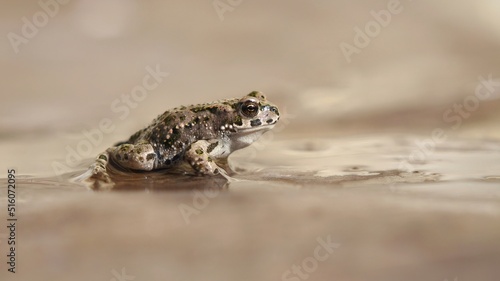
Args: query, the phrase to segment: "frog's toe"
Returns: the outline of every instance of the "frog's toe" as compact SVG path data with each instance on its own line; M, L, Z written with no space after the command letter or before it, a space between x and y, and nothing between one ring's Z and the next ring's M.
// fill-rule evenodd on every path
M221 168L217 166L215 162L213 162L211 158L205 159L199 157L190 162L190 164L195 171L199 174L204 175L217 175L217 174L221 173Z
M102 181L103 182L108 183L112 182L111 178L107 172L106 169L101 168L103 167L94 167L94 168L92 171L91 179L94 180Z

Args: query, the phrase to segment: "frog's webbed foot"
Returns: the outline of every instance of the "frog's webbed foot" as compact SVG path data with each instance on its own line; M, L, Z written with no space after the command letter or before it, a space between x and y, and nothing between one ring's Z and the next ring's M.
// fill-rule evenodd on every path
M222 168L218 166L214 160L209 154L210 147L214 145L215 141L199 140L201 141L194 142L188 149L185 154L185 159L198 174L205 175L216 175L218 174L227 175L226 171Z
M94 163L91 167L92 173L92 178L106 182L110 182L111 180L107 172L107 168L106 167L108 163L108 157L109 157L106 152L104 152L98 156Z
M88 174L88 178L85 180L91 184L90 187L95 190L100 189L108 189L113 187L114 183L111 179L110 175L108 174L107 167L109 160L109 148L108 150L98 155L96 159L93 164L89 167Z

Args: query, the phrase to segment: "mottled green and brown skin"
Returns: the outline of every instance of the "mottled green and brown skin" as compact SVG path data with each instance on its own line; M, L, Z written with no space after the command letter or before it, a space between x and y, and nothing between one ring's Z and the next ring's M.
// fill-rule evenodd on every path
M217 163L225 161L230 154L236 150L246 147L256 140L265 132L273 128L279 118L278 107L268 102L262 93L254 91L240 99L231 99L196 105L178 107L168 111L157 117L150 125L134 134L126 141L117 144L98 156L97 160L93 167L93 177L104 179L109 178L106 169L106 165L111 162L127 170L140 171L150 171L169 168L182 163L188 163L198 175L213 175L221 172Z

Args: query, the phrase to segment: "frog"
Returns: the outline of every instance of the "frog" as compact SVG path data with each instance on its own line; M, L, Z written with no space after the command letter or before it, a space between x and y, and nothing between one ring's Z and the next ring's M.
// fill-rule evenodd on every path
M200 176L212 176L220 174L227 176L228 172L227 158L232 153L248 146L259 139L261 135L270 130L276 125L280 117L278 107L269 101L261 91L253 91L240 98L220 100L214 102L177 107L166 111L153 120L149 125L130 136L128 140L120 142L98 155L94 163L90 168L92 179L109 183L111 180L106 167L111 164L127 172L146 172L173 169L181 167L188 167L188 173Z

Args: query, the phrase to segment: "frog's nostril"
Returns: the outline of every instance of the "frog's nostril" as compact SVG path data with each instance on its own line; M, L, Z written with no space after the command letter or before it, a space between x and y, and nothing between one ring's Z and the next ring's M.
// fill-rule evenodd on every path
M268 119L266 122L269 124L270 124L274 121L272 119Z
M279 115L279 113L277 107L273 106L271 106L270 109L270 111L278 115Z

